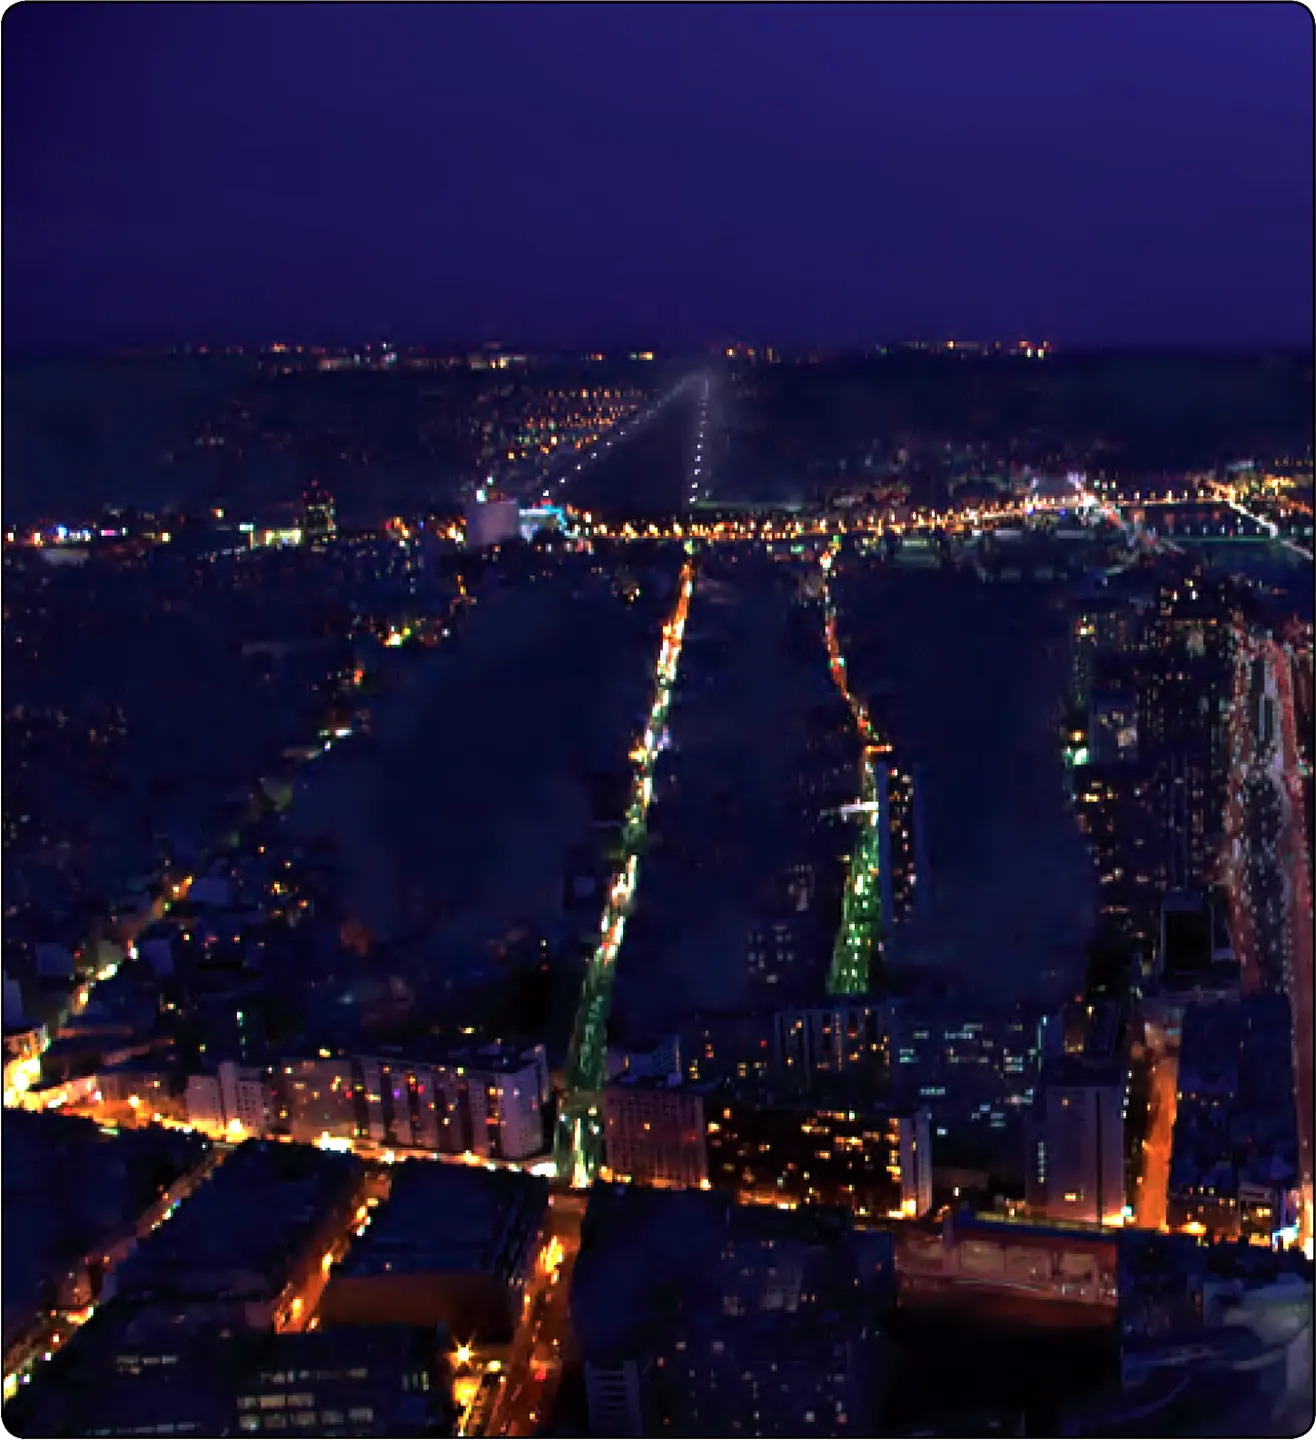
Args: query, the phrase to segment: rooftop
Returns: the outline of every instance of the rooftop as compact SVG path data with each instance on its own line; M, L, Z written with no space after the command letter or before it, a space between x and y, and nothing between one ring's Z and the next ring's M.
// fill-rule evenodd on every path
M608 1082L607 1089L639 1091L675 1091L685 1094L704 1096L712 1093L717 1088L713 1082L691 1082L676 1074L654 1074L627 1070L619 1073Z
M1049 1220L1043 1221L1017 1220L1005 1215L993 1213L977 1213L965 1210L949 1218L946 1225L957 1235L971 1235L975 1233L1005 1242L1015 1238L1022 1240L1051 1240L1068 1245L1073 1244L1121 1245L1124 1232L1120 1229L1100 1226L1077 1221Z
M274 1145L252 1139L239 1147L201 1188L184 1203L172 1221L155 1232L119 1270L119 1293L146 1298L159 1292L198 1298L231 1286L234 1275L255 1276L266 1294L279 1290L284 1271L294 1262L302 1245L337 1204L346 1202L354 1189L362 1167L353 1157L302 1146Z
M437 1036L422 1036L403 1045L383 1045L366 1040L353 1055L386 1063L431 1065L436 1067L459 1068L508 1074L518 1072L543 1057L542 1047L494 1040L445 1038ZM328 1058L308 1048L304 1053L286 1056L288 1061L323 1059Z
M7 1417L29 1434L238 1434L240 1395L291 1388L290 1403L298 1392L314 1391L321 1404L340 1405L347 1394L369 1400L376 1408L388 1407L386 1433L429 1433L420 1392L406 1390L405 1376L436 1364L446 1345L442 1332L403 1325L357 1325L296 1333L229 1333L216 1323L179 1326L173 1318L115 1298L102 1307L91 1322L80 1329ZM426 1399L444 1405L442 1386Z
M528 1233L537 1233L548 1215L548 1180L511 1170L437 1164L416 1160L394 1168L390 1200L376 1212L370 1228L357 1240L336 1273L344 1278L394 1273L501 1273L522 1249Z
M135 1222L157 1198L158 1190L198 1164L210 1147L201 1137L160 1129L112 1133L85 1119L7 1108L3 1116L4 1305L6 1328L21 1322L41 1300L46 1286L62 1277L86 1255L110 1243Z

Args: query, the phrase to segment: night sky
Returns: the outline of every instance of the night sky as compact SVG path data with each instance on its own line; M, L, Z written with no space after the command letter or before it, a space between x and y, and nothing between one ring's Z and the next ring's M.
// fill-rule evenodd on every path
M112 5L21 3L3 20L3 343L18 348L187 341L356 340L680 345L733 336L791 344L867 344L881 337L1049 338L1055 343L1310 344L1312 331L1313 25L1300 4L1032 5Z

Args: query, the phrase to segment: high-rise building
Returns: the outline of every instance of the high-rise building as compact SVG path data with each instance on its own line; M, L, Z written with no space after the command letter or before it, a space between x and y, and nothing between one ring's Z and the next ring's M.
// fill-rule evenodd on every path
M1137 728L1139 754L1146 759L1152 783L1152 800L1164 863L1163 885L1175 890L1198 889L1210 883L1223 822L1224 797L1229 763L1227 717L1232 672L1228 651L1228 632L1210 597L1190 588L1192 581L1180 581L1181 589L1163 591L1157 614L1149 626L1145 651L1141 658Z
M1138 751L1137 708L1134 695L1118 692L1107 692L1093 696L1088 711L1087 737L1090 762L1098 766L1130 763L1136 760Z
M831 938L816 916L802 906L793 910L779 912L757 919L747 932L746 961L751 982L760 993L782 996L811 989L817 970L825 963L830 951ZM803 886L796 886L798 893L805 894Z
M1213 949L1213 917L1206 897L1200 893L1169 892L1163 899L1160 916L1160 934L1157 952L1157 966L1163 978L1173 987L1206 983L1211 974L1215 957Z
M775 1013L772 1018L772 1062L777 1085L804 1092L817 1078L847 1074L869 1081L875 1090L884 1079L889 1060L888 1043L891 1020L885 1005L866 1002L852 1003L838 996L830 1005L787 1008Z
M910 1000L896 1006L890 1023L891 1090L903 1103L928 1106L936 1132L939 1154L992 1153L994 1165L1004 1169L1003 1156L1018 1152L1021 1119L1032 1102L1039 1070L1042 1041L1039 1012L1027 1004L1002 1009Z
M1122 1220L1125 1198L1123 1109L1125 1096L1124 1076L1120 1066L1068 1054L1047 1065L1035 1096L1029 1125L1026 1199L1030 1210L1051 1219L1120 1225Z
M1163 829L1166 884L1172 890L1195 889L1209 883L1213 876L1221 809L1217 802L1217 788L1212 785L1211 765L1207 756L1175 750L1161 760L1157 772L1159 809Z
M306 543L317 544L324 543L334 538L337 532L335 500L333 496L319 480L311 479L303 493L302 516L302 529Z
M1089 705L1102 657L1131 653L1141 642L1145 627L1144 611L1150 602L1143 603L1141 597L1103 597L1087 600L1071 621L1069 701L1076 710L1085 711Z
M883 921L889 928L912 916L920 890L926 890L928 878L925 827L923 823L921 788L916 770L896 764L879 764L876 768L877 799L883 822L880 828L878 869Z

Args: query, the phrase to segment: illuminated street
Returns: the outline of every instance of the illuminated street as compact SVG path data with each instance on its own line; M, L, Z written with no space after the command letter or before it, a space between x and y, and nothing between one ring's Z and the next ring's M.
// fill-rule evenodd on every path
M636 885L646 820L653 793L653 769L667 721L672 688L677 675L690 600L695 588L694 560L687 560L677 581L675 606L665 627L655 669L653 697L645 730L633 758L635 766L630 803L625 821L623 853L600 922L600 936L587 968L566 1067L566 1090L561 1103L554 1149L560 1177L574 1186L589 1185L602 1160L602 1125L598 1110L598 1096L604 1082L606 1027L615 976L615 966Z
M499 1398L484 1435L525 1437L538 1433L551 1412L564 1362L571 1360L569 1304L572 1272L580 1243L580 1227L584 1212L583 1197L561 1194L553 1196L548 1247L528 1294L524 1318L507 1356L500 1385Z
M1297 1113L1300 1175L1299 1238L1310 1253L1313 1242L1313 1048L1311 859L1307 833L1302 760L1298 744L1292 656L1288 648L1271 641L1257 641L1236 633L1235 689L1230 710L1231 778L1226 814L1225 876L1230 903L1231 925L1246 991L1281 988L1288 993L1292 1019L1294 1080Z
M1140 1228L1159 1231L1167 1228L1167 1206L1174 1127L1177 1104L1178 1057L1167 1049L1163 1037L1154 1042L1150 1076L1147 1129L1140 1152L1141 1168L1135 1177L1134 1222Z
M885 818L879 810L874 757L892 749L876 733L863 702L854 694L848 683L846 659L839 644L835 606L828 579L839 547L835 540L823 556L825 636L832 678L850 706L860 747L858 813L855 820L854 843L844 895L842 921L837 934L828 981L830 994L862 994L870 988L874 958L880 954L883 921L879 879L880 827Z
M1316 1208L1313 1197L1316 1167L1313 1153L1316 1099L1316 1069L1313 1064L1313 1048L1316 1044L1316 1012L1313 1008L1313 904L1311 877L1311 838L1307 829L1301 758L1298 744L1293 658L1290 649L1273 644L1269 648L1278 693L1278 731L1277 758L1280 769L1278 783L1284 819L1280 848L1287 893L1288 944L1285 949L1285 976L1292 1015L1295 1098L1297 1110L1300 1178L1299 1236L1310 1257L1316 1247Z

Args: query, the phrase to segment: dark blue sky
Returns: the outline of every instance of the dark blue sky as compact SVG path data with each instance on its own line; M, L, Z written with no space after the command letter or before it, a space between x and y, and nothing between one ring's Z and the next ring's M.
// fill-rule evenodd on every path
M27 1L3 16L3 341L18 346L194 339L348 339L690 342L730 335L831 345L899 335L1047 336L1057 343L1310 343L1312 326L1313 20L1300 4L1044 5L60 5Z

